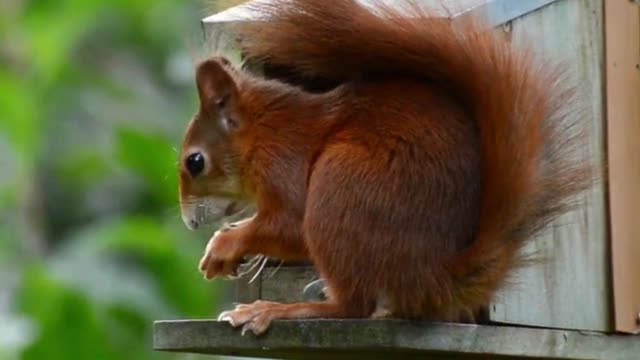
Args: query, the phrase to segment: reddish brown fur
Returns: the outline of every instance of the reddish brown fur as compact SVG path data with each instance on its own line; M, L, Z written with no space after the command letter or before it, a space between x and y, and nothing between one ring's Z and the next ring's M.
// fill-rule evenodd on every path
M588 166L572 155L579 141L566 119L571 92L560 88L560 68L534 62L529 53L516 51L474 19L460 20L455 28L449 22L435 19L411 4L407 7L417 16L410 19L380 5L384 17L375 16L349 0L332 1L330 6L323 0L274 1L271 5L255 5L270 21L244 24L238 29L246 55L293 67L302 74L334 79L343 85L327 93L311 94L285 84L259 79L232 69L214 59L201 64L199 82L219 79L220 72L232 75L233 103L229 107L240 126L207 145L212 158L232 157L246 193L254 197L258 207L257 217L245 226L215 236L201 266L211 276L228 272L227 264L250 252L285 258L310 257L329 286L332 297L328 303L296 304L257 304L221 314L234 325L245 324L260 334L274 318L319 317L369 317L382 299L395 317L453 320L471 316L489 301L515 267L522 264L517 252L531 236L558 215L566 211L571 199L589 185ZM201 90L202 105L195 121L207 124L191 132L216 131L221 109L213 107ZM190 193L191 179L183 174L180 179L183 192ZM213 184L216 178L208 175L202 182Z

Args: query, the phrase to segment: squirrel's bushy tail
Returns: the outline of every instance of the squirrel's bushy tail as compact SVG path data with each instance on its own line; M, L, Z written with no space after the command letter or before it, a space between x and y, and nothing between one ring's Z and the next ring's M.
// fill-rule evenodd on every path
M467 18L453 21L433 16L408 0L401 12L374 1L376 13L352 0L275 0L264 4L252 5L266 20L243 24L237 28L246 56L260 58L274 64L291 66L302 75L344 80L378 73L397 74L436 83L461 101L477 123L481 139L483 186L477 238L471 246L457 255L446 265L455 285L453 298L469 305L477 301L485 302L504 281L509 271L520 264L519 250L526 240L556 217L566 211L576 195L590 185L591 171L577 151L581 136L567 119L575 114L569 106L574 97L572 89L566 86L564 74L560 67L535 62L530 52L514 50L507 42L477 19Z

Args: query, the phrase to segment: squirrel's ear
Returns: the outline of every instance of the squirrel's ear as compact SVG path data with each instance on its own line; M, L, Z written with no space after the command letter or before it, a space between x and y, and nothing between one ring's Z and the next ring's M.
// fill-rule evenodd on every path
M228 131L237 126L234 119L230 116L231 110L229 107L234 103L237 92L235 82L224 67L229 65L228 59L220 58L211 58L199 64L196 70L196 81L201 108L211 114L216 114L218 119L220 119L223 130Z

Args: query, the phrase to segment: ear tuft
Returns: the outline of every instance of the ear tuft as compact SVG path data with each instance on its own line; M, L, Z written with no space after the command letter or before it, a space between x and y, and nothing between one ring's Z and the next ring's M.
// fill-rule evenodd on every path
M196 73L196 82L201 105L204 109L209 109L214 105L220 107L228 103L229 98L235 94L236 90L236 86L233 79L226 70L225 67L230 65L229 61L220 57L215 57L204 61L197 66Z

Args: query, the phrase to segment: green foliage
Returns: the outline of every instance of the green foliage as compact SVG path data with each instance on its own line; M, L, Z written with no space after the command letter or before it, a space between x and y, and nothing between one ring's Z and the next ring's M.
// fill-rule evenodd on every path
M176 148L195 102L191 76L191 55L185 50L190 36L198 36L201 2L180 2L169 0L132 0L96 1L72 0L11 0L0 3L0 188L0 301L7 295L10 303L0 302L0 359L164 359L195 358L178 354L159 354L151 351L151 328L153 320L186 317L209 317L215 314L220 292L215 283L204 282L197 270L197 262L210 233L188 233L180 221L177 194Z
M124 128L117 131L117 159L124 165L144 180L149 185L150 197L150 201L157 201L163 203L168 203L173 202L177 195L177 179L173 173L168 174L167 169L175 169L177 156L171 147L171 143L164 137ZM142 149L155 149L151 153Z
M21 310L38 320L39 330L38 339L33 345L26 349L23 355L23 359L79 359L88 358L108 360L113 354L108 344L105 329L100 326L100 316L86 297L70 288L48 277L43 269L35 268L27 272L24 279L24 290L20 299Z

